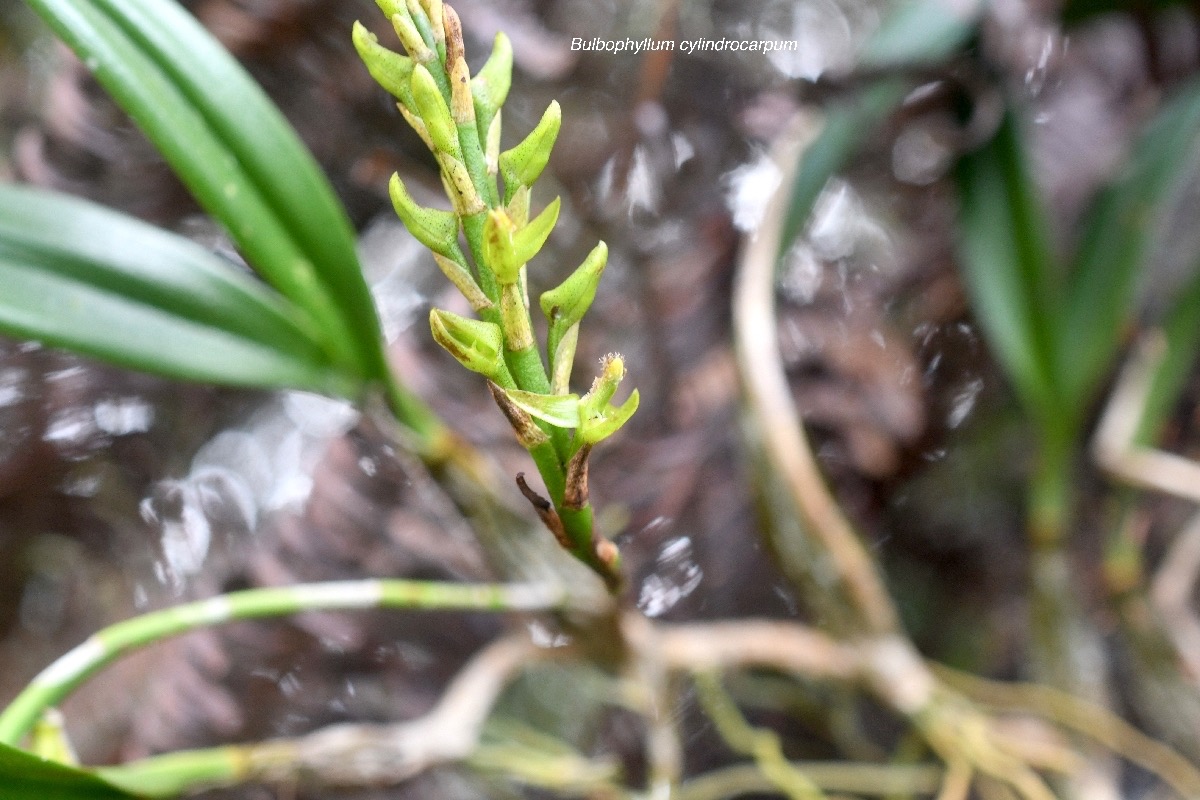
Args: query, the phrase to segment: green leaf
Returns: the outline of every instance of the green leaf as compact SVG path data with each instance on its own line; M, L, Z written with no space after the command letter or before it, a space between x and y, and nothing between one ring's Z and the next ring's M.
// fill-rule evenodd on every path
M123 800L134 796L118 789L88 772L51 761L47 761L18 749L0 743L0 794L6 800Z
M318 322L330 347L339 351L339 359L372 377L382 378L386 371L375 310L357 261L352 227L323 175L286 120L237 62L189 15L171 0L29 0L30 4L91 69L101 83L150 138L206 210L223 223L252 266Z
M786 254L807 223L817 199L831 177L843 168L881 120L897 106L905 95L906 85L899 80L888 80L873 85L859 97L845 103L837 104L829 110L817 138L805 148L794 174L780 240L779 256Z
M780 243L780 256L786 253L803 230L819 195L832 177L844 167L876 127L904 99L910 84L902 79L887 79L873 83L858 96L833 105L828 109L820 134L804 151L794 175ZM906 0L893 4L875 32L867 41L859 58L859 66L878 71L910 64L925 64L945 59L966 42L973 34L980 9L978 2L965 9L951 10L945 0Z
M6 334L68 348L129 367L177 378L247 386L300 388L343 394L358 390L354 372L337 371L309 319L290 303L231 264L190 241L85 201L25 187L0 186L0 327Z
M1122 175L1099 195L1085 222L1085 232L1069 276L1063 312L1063 345L1057 366L1064 376L1065 400L1080 405L1087 404L1100 381L1110 369L1132 309L1137 277L1148 257L1159 229L1155 224L1163 206L1188 172L1180 167L1189 161L1200 135L1200 82L1194 81L1164 106L1139 140Z
M1061 406L1053 366L1054 327L1050 324L1056 311L1053 265L1047 233L1048 222L1027 169L1017 121L1009 115L991 142L962 159L958 168L961 200L958 251L973 306L993 351L1006 370L1020 398L1045 432L1064 432L1076 410L1069 412Z
M964 44L971 36L982 11L982 3L975 1L963 3L946 0L903 0L893 4L877 30L867 41L859 58L859 66L875 69L892 69L903 66L920 65L943 60Z

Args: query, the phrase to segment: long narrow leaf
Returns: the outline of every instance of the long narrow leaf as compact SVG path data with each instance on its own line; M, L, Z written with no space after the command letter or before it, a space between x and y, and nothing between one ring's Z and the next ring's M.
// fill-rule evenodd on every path
M90 773L61 764L45 760L31 754L0 743L0 794L7 800L128 800L134 796L116 788Z
M1087 403L1096 386L1110 368L1131 310L1138 272L1145 263L1157 231L1155 221L1162 206L1187 172L1180 167L1188 161L1200 136L1200 82L1193 82L1160 112L1136 146L1125 174L1100 195L1089 215L1084 237L1071 271L1065 298L1063 344L1058 360L1067 400L1079 406Z
M818 138L806 148L794 176L780 242L780 256L786 253L807 222L817 198L832 176L842 169L876 127L903 100L909 84L902 79L888 79L872 84L860 96L830 107ZM948 8L945 0L903 0L890 6L888 12L859 55L858 66L873 69L893 68L899 65L924 64L945 59L971 37L980 8L978 3L969 3L957 10Z
M229 127L228 120L218 126L187 89L196 89L192 83L181 87L179 75L199 69L196 62L218 58L232 60L217 47L205 48L196 42L208 36L170 0L129 0L110 5L94 0L28 0L59 35L79 54L101 83L142 128L208 212L223 223L250 263L284 294L307 311L321 327L328 348L338 353L339 360L367 373L378 369L377 357L352 346L354 326L319 275L314 259L270 200L275 189L261 184L252 166L267 154L250 150L237 138L256 126L270 128L278 114L265 99L256 104L248 98L252 90L235 91L253 83L244 73L223 75L222 81L208 85L206 90L223 98L214 104L242 103L226 113L244 115L240 130ZM170 55L177 59L170 70L159 61L165 54L147 45L144 33L122 13L143 4L157 14L168 15L172 23L199 31L189 45ZM297 164L288 149L279 146L277 173ZM326 224L335 238L342 224L340 219ZM193 58L188 52L191 47L200 53ZM374 319L372 310L363 320ZM296 169L312 165L303 161Z
M779 257L784 255L804 229L817 199L831 177L843 168L881 120L896 107L905 94L905 84L899 80L889 80L873 85L860 97L847 103L837 105L828 112L819 135L804 151L792 182L780 240Z
M355 391L354 372L338 374L308 320L284 299L222 259L187 240L85 201L23 187L0 186L0 329L12 336L37 339L127 366L172 377L238 385L271 387L290 386L343 394Z
M364 352L379 351L380 334L374 304L358 263L353 228L324 174L285 118L238 62L194 19L173 0L94 0L169 76L232 151L316 269L317 276L359 339Z
M1045 430L1068 427L1071 418L1061 406L1052 366L1052 349L1054 341L1055 283L1045 214L1039 205L1035 188L1027 172L1017 121L1008 117L991 143L961 159L959 170L961 203L958 248L972 304L996 356L1005 368L1022 402Z
M900 0L891 4L887 14L876 31L865 44L859 59L859 66L877 69L885 69L926 64L943 60L968 40L973 33L983 5L979 0L956 2L949 0Z

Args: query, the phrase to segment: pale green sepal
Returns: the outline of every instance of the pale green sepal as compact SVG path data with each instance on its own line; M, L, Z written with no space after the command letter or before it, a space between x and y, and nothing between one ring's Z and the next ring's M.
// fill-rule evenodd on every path
M477 119L481 120L482 125L489 126L505 101L510 90L513 61L513 53L511 43L506 34L499 32L495 38L492 51L488 59L471 82L471 86Z
M503 359L503 333L500 327L494 323L464 317L436 308L430 311L430 325L434 339L467 369L485 376L502 385L512 383Z
M506 202L520 186L531 186L541 174L547 163L561 125L561 110L557 101L553 101L547 109L537 127L517 146L500 154L499 159L499 168L505 183Z
M418 115L425 124L435 148L456 158L460 155L457 129L448 106L431 73L421 64L417 64L412 72L411 87L415 107Z
M560 212L561 200L557 196L541 213L527 224L519 228L513 235L513 255L520 265L527 263L539 252L555 226Z
M577 394L555 395L548 395L518 390L505 390L506 394L516 406L532 416L559 428L576 428L580 420L580 398Z
M518 228L528 224L531 202L531 189L527 186L521 186L506 203L506 210Z
M518 272L520 265L512 262L512 239L516 226L514 222L504 209L493 209L488 212L484 221L483 236L483 252L484 258L499 284L504 285L515 283L518 278Z
M485 138L485 165L488 176L493 179L498 175L498 162L500 149L502 122L502 112L498 111L488 127Z
M560 199L556 198L538 216L526 225L519 227L505 209L494 209L489 211L484 228L484 254L497 280L502 285L518 283L521 268L538 253L556 224L561 205Z
M405 3L398 0L376 0L376 4L389 20L394 16L398 14L403 14L407 11Z
M397 214L408 230L416 239L436 253L453 259L458 252L458 218L453 212L421 206L416 203L408 192L398 174L393 174L389 184L389 194Z
M638 392L634 390L624 404L618 407L611 405L611 400L625 374L623 358L616 354L610 354L602 360L601 374L595 379L590 390L579 402L579 434L577 446L594 444L611 435L625 423L636 410L639 400Z
M378 84L408 107L412 108L411 76L414 66L412 59L390 50L379 44L376 36L360 23L355 21L352 32L352 40L357 51L372 77Z
M569 392L569 385L578 341L579 325L575 324L569 327L556 339L548 340L548 350L551 354L551 393L556 394L565 394Z
M583 422L580 431L580 438L583 443L593 445L609 437L622 427L635 413L639 405L639 392L635 388L624 403L619 406L608 405L600 414Z

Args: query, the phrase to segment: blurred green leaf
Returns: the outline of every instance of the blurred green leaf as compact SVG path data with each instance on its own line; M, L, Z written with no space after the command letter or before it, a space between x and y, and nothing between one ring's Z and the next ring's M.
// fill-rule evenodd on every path
M780 240L779 256L786 254L807 223L817 199L831 177L841 170L862 145L876 127L902 100L906 92L906 84L898 79L876 83L854 100L834 106L828 111L819 134L815 140L803 150L800 163L794 174Z
M18 749L0 744L0 795L6 800L125 800L134 796L116 788L87 772L55 762L47 761Z
M353 231L325 178L278 110L234 59L190 16L171 0L28 0L30 4L76 53L150 138L207 211L222 222L251 265L319 324L329 348L338 351L340 361L375 379L386 374L376 313L356 259Z
M804 151L794 176L780 242L780 256L787 252L805 227L817 199L831 177L841 170L886 116L899 105L909 91L909 81L897 78L877 81L855 98L830 106L819 135ZM976 2L965 9L950 10L945 0L906 0L892 5L875 32L866 42L860 55L859 66L874 69L887 69L910 64L925 64L946 59L973 35L980 8Z
M0 330L15 337L34 338L133 368L177 378L250 386L287 386L344 394L355 390L354 372L339 376L310 321L290 303L231 264L190 241L85 201L25 187L0 186Z
M893 4L875 32L867 41L859 58L859 66L876 69L885 69L932 63L943 60L964 44L973 35L983 4L974 0L967 2L951 2L947 0L903 0Z
M1016 120L1010 114L990 143L960 160L959 177L961 202L958 249L972 305L995 353L1013 383L1022 402L1046 432L1064 432L1072 418L1062 406L1053 366L1055 299L1058 295L1047 233L1048 222L1027 168L1021 135Z
M1193 154L1200 131L1200 82L1193 82L1164 106L1137 143L1122 175L1100 194L1086 219L1084 236L1069 274L1063 311L1062 342L1057 361L1065 400L1076 406L1086 406L1098 384L1110 370L1131 313L1138 274L1145 265L1158 231L1155 220L1187 171L1182 168Z

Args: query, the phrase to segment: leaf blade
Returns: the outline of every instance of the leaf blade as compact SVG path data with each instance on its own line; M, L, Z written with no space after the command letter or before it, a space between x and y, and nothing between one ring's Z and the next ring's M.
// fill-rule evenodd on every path
M1064 377L1065 396L1078 405L1086 404L1111 365L1122 339L1121 334L1131 312L1139 269L1146 261L1158 229L1151 221L1186 173L1180 166L1187 162L1200 136L1200 81L1195 81L1169 101L1138 140L1125 173L1101 192L1088 216L1084 235L1071 269L1066 289L1063 328L1064 349L1059 353L1059 367Z
M1064 434L1078 413L1063 407L1053 364L1057 336L1053 318L1057 293L1053 262L1047 235L1048 223L1027 168L1017 122L1010 114L990 143L961 159L959 166L960 213L957 248L972 305L994 352L1008 374L1022 403L1047 433Z
M292 305L227 262L187 240L86 201L24 187L0 186L0 328L10 335L37 339L130 367L178 378L248 386L290 386L343 393L354 383L353 373L338 373L306 319Z
M133 796L107 783L91 773L52 761L48 761L8 745L0 744L0 780L6 800L124 800Z
M225 226L250 263L287 296L303 308L325 329L326 347L367 374L380 378L385 371L375 310L359 271L349 224L313 161L277 110L235 61L184 11L168 0L30 0L31 5L92 69L99 81L147 134L202 205Z

